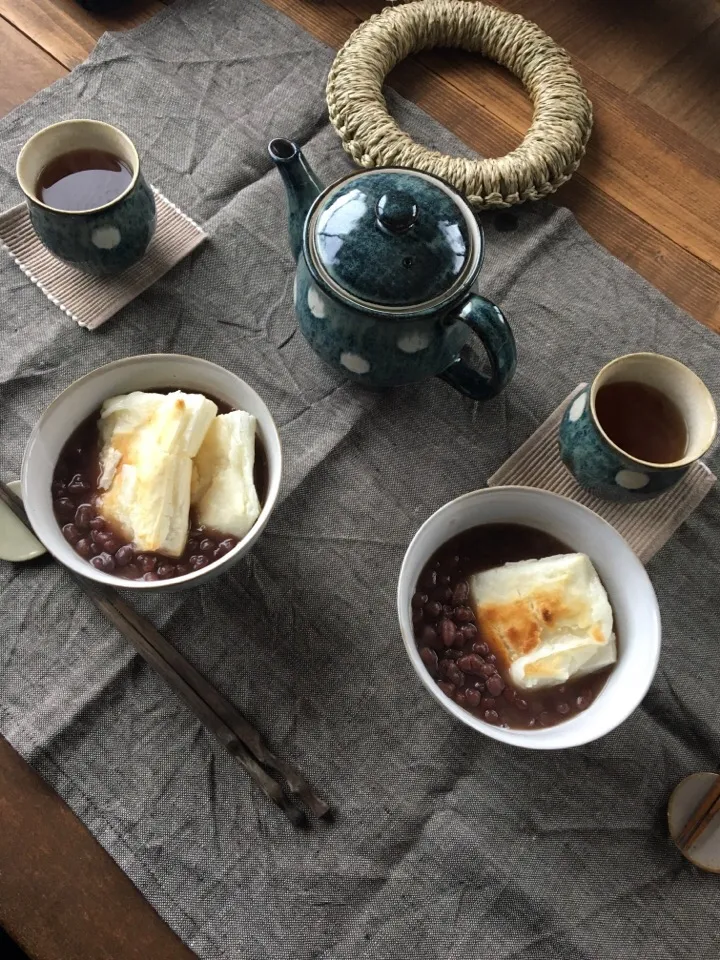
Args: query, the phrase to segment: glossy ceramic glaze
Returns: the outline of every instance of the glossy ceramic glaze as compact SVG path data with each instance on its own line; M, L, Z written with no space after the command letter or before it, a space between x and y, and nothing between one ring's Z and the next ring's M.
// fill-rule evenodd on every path
M47 127L36 134L25 144L18 158L16 170L18 181L25 195L32 224L41 241L57 257L87 273L95 275L108 275L120 272L138 261L144 254L154 233L156 217L154 195L141 174L137 151L131 141L123 132L108 124L91 120L69 120ZM36 193L36 185L40 174L50 161L67 152L87 148L103 150L121 158L133 173L132 181L121 195L107 205L85 211L66 211L53 208L41 202Z
M74 382L51 403L33 429L24 453L22 468L22 495L26 511L35 532L46 547L59 561L77 573L90 579L124 589L170 592L207 583L231 567L249 551L262 532L275 506L281 478L282 458L279 436L270 412L258 394L246 383L230 371L202 359L182 355L150 354L116 361L100 368ZM53 511L51 489L53 474L60 452L71 433L109 397L137 390L151 390L169 388L191 392L197 391L227 403L230 407L247 411L257 418L258 431L266 452L268 465L268 492L259 517L245 538L225 556L204 569L171 580L150 582L125 579L98 570L77 554L64 538Z
M45 548L20 519L15 516L11 509L0 501L0 559L12 562L25 562L36 558L47 552ZM19 480L8 482L7 487L18 496L21 496L21 484Z
M364 309L406 315L420 309L424 312L451 302L467 289L467 281L476 278L482 258L483 238L479 225L471 211L460 206L455 192L431 176L402 170L374 170L353 176L328 189L313 207L307 223L305 257L309 264L314 264L318 281L332 292Z
M711 394L703 382L688 368L675 359L652 353L639 353L618 358L601 369L592 384L569 403L561 422L559 440L562 460L580 485L602 499L625 502L637 502L651 499L665 492L685 476L690 465L705 454L713 442L717 429L717 413ZM598 391L604 384L633 380L654 387L664 393L682 413L688 432L688 445L686 454L681 460L666 464L655 464L632 457L614 444L602 429L595 412L595 400ZM627 410L627 416L632 417L632 410Z
M437 375L476 400L495 396L512 378L517 361L513 334L500 309L477 293L477 280L483 256L483 236L472 210L452 188L433 176L403 169L381 169L352 174L322 191L300 150L291 141L273 140L268 149L283 178L287 192L290 244L298 265L295 287L295 307L301 331L315 351L327 362L369 388L382 388L415 382ZM490 376L480 373L458 356L474 334L481 340L490 361Z
M582 745L605 735L625 720L643 700L657 668L661 642L661 622L656 596L645 569L628 544L615 529L590 510L575 502L543 490L519 487L497 487L472 492L448 503L425 521L411 542L402 564L397 591L397 605L400 627L406 651L414 669L429 693L451 714L471 728L508 744L533 749L558 749ZM601 692L588 709L567 721L546 729L524 730L507 729L490 724L460 707L442 692L423 664L414 636L411 614L411 600L421 571L437 549L457 534L476 526L496 523L522 524L544 531L572 548L589 556L607 591L613 610L618 638L618 661Z

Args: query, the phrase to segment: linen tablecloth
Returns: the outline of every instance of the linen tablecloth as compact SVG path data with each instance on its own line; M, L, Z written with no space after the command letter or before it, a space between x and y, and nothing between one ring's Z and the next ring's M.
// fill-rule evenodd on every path
M13 165L24 140L47 123L70 117L96 117L121 126L138 145L146 177L206 229L211 239L102 328L88 333L54 308L7 257L0 259L0 475L18 476L25 440L44 407L76 377L119 357L154 351L194 354L222 364L248 381L266 400L280 428L287 465L280 504L256 548L231 573L201 590L132 601L258 725L279 753L295 761L339 811L336 824L296 833L161 681L85 600L62 571L49 565L0 566L0 730L64 798L160 913L201 958L441 958L547 960L717 957L720 914L717 880L686 864L668 840L663 811L670 790L684 774L716 766L720 693L717 624L719 498L715 490L648 567L663 609L664 641L659 671L643 706L614 733L583 748L551 754L515 750L478 735L453 720L424 692L403 651L395 616L395 584L404 550L421 521L449 499L480 486L574 386L619 353L652 349L687 361L719 396L719 341L590 239L567 210L543 203L515 210L516 230L498 229L494 213L482 215L487 245L482 290L506 310L518 339L519 373L502 397L475 405L436 380L383 395L368 393L321 364L297 331L292 308L293 266L286 236L284 192L265 149L272 136L295 137L326 182L351 168L325 115L324 81L333 53L258 0L182 0L132 33L105 36L87 63L0 122L0 199L3 209L21 200ZM391 108L411 134L439 150L470 152L417 109L392 95Z

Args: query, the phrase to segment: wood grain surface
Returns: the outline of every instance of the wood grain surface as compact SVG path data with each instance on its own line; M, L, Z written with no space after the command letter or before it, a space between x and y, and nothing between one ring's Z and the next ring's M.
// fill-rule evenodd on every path
M2 48L0 87L0 111L5 114L34 94L37 90L50 84L65 74L66 70L40 47L6 20L0 17L0 44Z
M124 11L123 15L105 16L90 13L73 0L0 0L0 16L12 24L67 69L71 69L86 58L103 32L130 28L147 19L164 6L156 0L133 0L125 3L117 2L117 8ZM31 93L48 84L38 83ZM2 81L6 78L3 72Z
M720 331L720 3L716 0L498 0L498 6L531 18L571 52L594 103L596 121L588 152L576 176L556 194L555 201L572 209L587 232L700 321ZM193 956L161 920L76 817L0 737L0 922L36 960L131 960L135 957L184 960ZM483 155L501 155L518 144L531 118L531 106L518 82L503 69L461 52L440 50L415 56L392 72L390 83ZM162 6L157 0L137 0L123 5L125 14L105 18L86 12L72 0L0 0L0 115L7 112L84 60L104 30L124 29L142 21ZM339 47L360 22L383 7L382 0L266 0L331 47Z
M195 956L170 930L82 824L53 791L27 765L4 739L0 740L0 922L30 957L45 960L193 960Z

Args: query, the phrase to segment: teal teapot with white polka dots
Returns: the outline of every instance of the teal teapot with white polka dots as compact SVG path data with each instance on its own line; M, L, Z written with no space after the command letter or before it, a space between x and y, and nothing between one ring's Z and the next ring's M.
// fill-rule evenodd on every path
M269 145L269 154L279 170L286 189L291 250L298 264L293 296L300 329L316 354L348 376L371 388L386 388L438 376L460 392L479 401L495 396L511 381L516 365L516 347L511 329L501 310L477 292L477 280L483 258L483 232L470 207L452 187L432 175L402 168L381 168L353 173L323 189L295 142L275 138ZM483 372L459 356L475 337L481 342L488 359L488 370Z

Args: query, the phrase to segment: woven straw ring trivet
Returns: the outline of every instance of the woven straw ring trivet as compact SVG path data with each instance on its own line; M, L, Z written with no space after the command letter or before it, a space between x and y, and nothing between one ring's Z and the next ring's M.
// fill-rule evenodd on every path
M522 17L473 0L417 0L402 6L387 7L357 28L339 52L328 75L327 96L330 119L339 134L346 152L362 167L389 166L409 167L439 176L457 188L475 208L504 207L549 195L570 178L583 156L592 125L592 105L567 53L536 25ZM476 161L443 155L419 145L401 130L390 115L382 92L383 80L395 65L412 53L437 46L456 47L482 54L507 68L521 80L534 104L534 118L520 147L503 157Z

